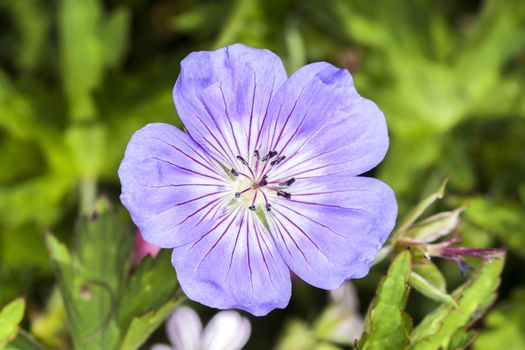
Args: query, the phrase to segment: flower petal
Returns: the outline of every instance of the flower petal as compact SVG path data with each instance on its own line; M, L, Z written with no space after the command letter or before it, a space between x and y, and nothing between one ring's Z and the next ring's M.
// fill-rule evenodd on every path
M292 75L276 94L269 109L270 121L267 130L268 149L276 151L286 156L285 160L272 170L270 177L289 178L294 177L299 178L332 174L354 176L370 170L384 158L388 147L388 136L385 119L382 113L373 102L363 98L355 90L350 73L346 70L337 68L327 63L321 62L305 66Z
M374 258L394 226L397 212L397 206L393 192L388 186L378 180L364 177L339 178L335 177L326 177L313 182L298 182L293 185L292 197L288 200L280 198L272 202L272 211L267 214L267 219L280 251L287 264L297 275L310 284L325 289L334 289L339 287L344 280L351 278L359 278L366 275Z
M179 306L172 314L168 320L166 326L167 335L175 350L200 350L200 341L202 330L202 323L197 313L192 309L186 306Z
M236 163L235 156L240 155L246 159L250 159L256 145L260 140L260 132L267 120L267 110L274 91L282 85L287 77L281 61L276 55L267 50L251 48L240 44L236 44L214 51L206 51L191 53L181 63L181 71L173 91L173 98L180 117L192 137L217 159L229 166L234 167Z
M242 317L238 312L232 311L223 311L216 314L210 321L203 332L202 343L202 348L208 350L241 350L249 339L251 332L251 325L249 321L246 317Z
M154 344L151 348L150 350L175 350L172 347L164 344Z
M291 291L289 270L276 248L272 238L255 214L247 209L243 208L217 218L215 226L206 231L201 231L200 238L190 240L174 249L172 259L182 289L190 299L212 307L224 309L235 308L242 309L257 316L261 316L276 308L284 308L288 303Z
M119 172L122 188L121 201L127 208L146 241L162 248L168 248L177 245L182 235L186 235L190 229L202 223L205 217L210 216L210 211L223 209L230 196L226 193L229 189L224 170L217 165L189 136L173 126L167 124L155 123L146 126L135 133L128 144Z

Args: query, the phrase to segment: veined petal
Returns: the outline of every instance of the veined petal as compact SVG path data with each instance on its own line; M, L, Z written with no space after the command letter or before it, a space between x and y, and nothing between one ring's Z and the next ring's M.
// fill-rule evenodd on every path
M289 270L276 248L271 236L254 213L244 208L238 208L216 220L216 224L206 231L201 231L198 239L191 239L173 250L172 260L177 272L178 279L183 290L190 299L212 307L224 309L235 308L242 309L257 316L261 316L276 308L284 308L288 303L291 291Z
M202 330L202 323L197 313L192 309L186 306L180 306L175 310L166 323L166 332L169 339L174 348L172 350L200 350L200 341Z
M327 63L320 62L305 66L292 75L276 94L269 109L271 117L267 131L268 148L286 156L286 160L273 170L271 174L280 178L322 176L330 174L345 176L355 176L367 171L374 167L383 159L388 147L388 136L385 119L382 113L373 102L363 98L355 90L350 73L346 70L337 68Z
M327 177L318 180L294 184L294 190L291 199L278 199L273 202L271 211L266 215L273 235L277 241L278 248L287 264L297 275L310 284L325 289L334 289L339 287L344 280L351 278L359 278L366 275L377 253L393 228L397 212L397 207L393 191L386 185L378 180L364 177L353 177L347 178Z
M214 51L196 52L189 55L181 62L181 71L173 91L174 102L180 117L192 137L217 159L232 167L236 164L236 156L240 155L246 159L252 155L256 144L260 142L261 132L267 122L269 104L274 92L283 84L287 77L281 61L276 55L267 50L251 48L240 44L236 44Z
M202 349L211 350L241 350L249 339L251 332L251 325L248 319L242 316L236 311L221 311L212 318L204 330L202 338Z
M224 209L229 197L228 193L229 187L224 170L217 165L188 135L175 127L167 124L155 123L146 126L135 133L128 144L119 172L122 188L121 201L127 208L146 241L160 247L167 248L175 246L180 239L196 226L208 224L207 219Z

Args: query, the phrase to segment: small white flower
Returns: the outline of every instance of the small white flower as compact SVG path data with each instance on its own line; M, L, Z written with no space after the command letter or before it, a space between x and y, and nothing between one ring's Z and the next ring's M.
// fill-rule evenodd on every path
M150 350L240 350L247 342L251 333L251 325L248 319L241 316L237 311L221 311L215 315L204 329L200 319L196 312L192 309L185 306L181 306L175 310L166 323L166 333L172 345L156 344Z

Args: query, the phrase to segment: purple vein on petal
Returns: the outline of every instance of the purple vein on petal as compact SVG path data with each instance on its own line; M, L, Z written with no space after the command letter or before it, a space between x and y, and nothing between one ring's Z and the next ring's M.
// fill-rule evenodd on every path
M301 120L301 121L287 141L284 146L280 148L280 153L282 154L288 145L294 138L300 129L309 113L312 106L312 104L315 102L311 102L308 107ZM319 94L321 90L321 88L319 88L315 95L315 96L312 101L316 101ZM278 148L278 143L279 145L281 134L278 140L277 140L275 145L274 148ZM282 130L281 133L282 135Z
M224 142L228 148L232 157L235 158L235 157L234 153L229 144L229 141L225 136L215 117L214 117L206 103L199 97L198 96L198 100L204 108L212 120L216 127ZM222 146L220 147L224 149Z
M240 209L239 209L232 215L232 219L216 241L201 260L197 268L197 270L199 269L201 265L208 256L219 243L226 234L231 226L235 221L240 211Z
M269 108L271 100L272 100L272 94L270 94L270 96L268 99L268 103L267 103L264 116L258 131L257 138L255 144L255 149L258 149L258 146L261 134L264 127L265 122L267 118ZM273 76L272 82L272 86L271 90L273 93L275 81L275 76Z
M222 156L226 163L230 162L229 165L232 166L235 164L234 158L236 158L232 155L231 148L229 153L225 150L221 143L207 125L199 116L194 114L194 117L200 121L201 123L206 129L210 135L214 139L217 144L222 150L222 152L218 150L216 146L209 142L208 138L206 137L201 133L200 134L208 144L214 148L218 153L218 154Z
M157 215L167 211L174 208L178 206L187 204L201 199L206 198L213 195L224 193L224 191L216 191L218 192L214 192L203 195L193 199L182 202L177 203L172 205L171 206L156 213L153 215Z
M210 167L204 164L185 152L183 151L179 148L161 139L155 137L153 138L161 142L162 142L176 150L188 158L192 160L196 163L215 174L220 176L225 175L218 172L217 169L210 168Z
M254 228L257 241L259 250L260 252L267 271L272 285L274 285L274 284L266 258L264 253L262 249L259 237L259 231L256 223L255 222Z
M252 124L253 120L253 116L255 101L256 91L257 87L256 80L255 72L253 72L254 74L254 86L252 99L252 103L250 115L249 124L248 134L247 149L247 156L249 157L251 154L250 150L251 142Z
M201 211L205 209L211 205L219 201L224 199L227 196L224 196L217 198L207 203L203 206L198 209L189 215L177 224L176 226L178 226L197 214ZM217 203L216 205L220 204L221 203Z
M222 97L225 111L225 114L228 120L232 136L234 140L237 150L238 154L241 154L240 149L236 135L235 130L234 132L233 124L229 115L229 114L225 97L224 92L222 86L222 81L219 86L219 88L221 92Z
M291 110L287 116L282 126L277 139L274 145L273 140L274 142L274 137L276 134L276 130L278 123L280 119L280 111L278 115L278 117L274 120L276 120L274 128L274 132L272 135L272 139L271 143L272 147L270 148L274 149L276 144L278 144L289 121L298 103L301 98L304 91L305 87L303 87ZM283 101L285 100L283 97Z
M281 203L275 203L275 205L282 207L306 219L328 230L332 232L341 238L346 240L350 242L351 241L346 237L335 231L329 227L295 210ZM294 194L294 196L298 196L296 195Z
M240 234L244 220L246 216L246 210L244 210L242 214L241 220L239 224L239 228L237 233L233 249L231 254L230 259L228 270L226 276L225 281L227 281L233 260L235 252Z
M271 216L271 220L278 231L291 257L293 257L293 255L290 251L288 247L285 239L280 229L279 228L279 224L281 228L282 227L290 239L291 239L295 246L301 253L305 261L310 265L310 263L307 258L303 251L294 239L290 232L286 229L285 225L273 214Z
M253 293L253 275L251 263L250 249L249 240L249 232L250 234L249 225L249 221L252 217L249 215L246 221L246 234L247 254L247 260L250 276L251 285L252 291L252 295Z
M194 174L209 178L220 181L224 183L228 183L223 179L219 178L209 175L190 169L183 167L169 161L155 157L153 157L149 159L153 159L170 165L182 170L184 170Z

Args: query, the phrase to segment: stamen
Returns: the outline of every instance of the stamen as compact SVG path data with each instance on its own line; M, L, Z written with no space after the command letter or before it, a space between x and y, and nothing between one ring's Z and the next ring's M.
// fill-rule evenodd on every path
M296 181L295 178L292 178L282 183L279 183L279 186L289 186L291 185Z
M264 198L265 202L265 206L267 211L271 211L271 206L269 202L268 203L268 199L264 191L261 191L262 194Z
M281 156L280 156L269 164L272 166L276 165L278 164L287 157L283 155Z
M287 192L280 190L277 191L277 196L280 196L286 198L284 199L289 199L291 198L291 194Z
M278 154L276 151L270 151L268 154L261 159L263 162L267 160L272 158Z
M261 180L258 184L259 187L263 187L267 185L268 184L267 177L269 176L265 175L264 175Z
M250 210L255 211L255 202L257 197L258 191L255 191L254 197L253 197L251 205L249 208Z
M247 161L241 156L239 154L236 158L240 161L241 161L242 164L246 166L248 165Z
M231 170L231 174L236 177L240 176L239 175L239 174L233 167Z
M249 210L254 211L256 210L254 205L251 205L249 208Z
M254 152L254 156L259 160L260 159L260 155L258 150L255 150Z
M235 198L239 198L241 195L242 194L252 189L252 187L249 187L245 189L240 192L236 192L235 194Z

